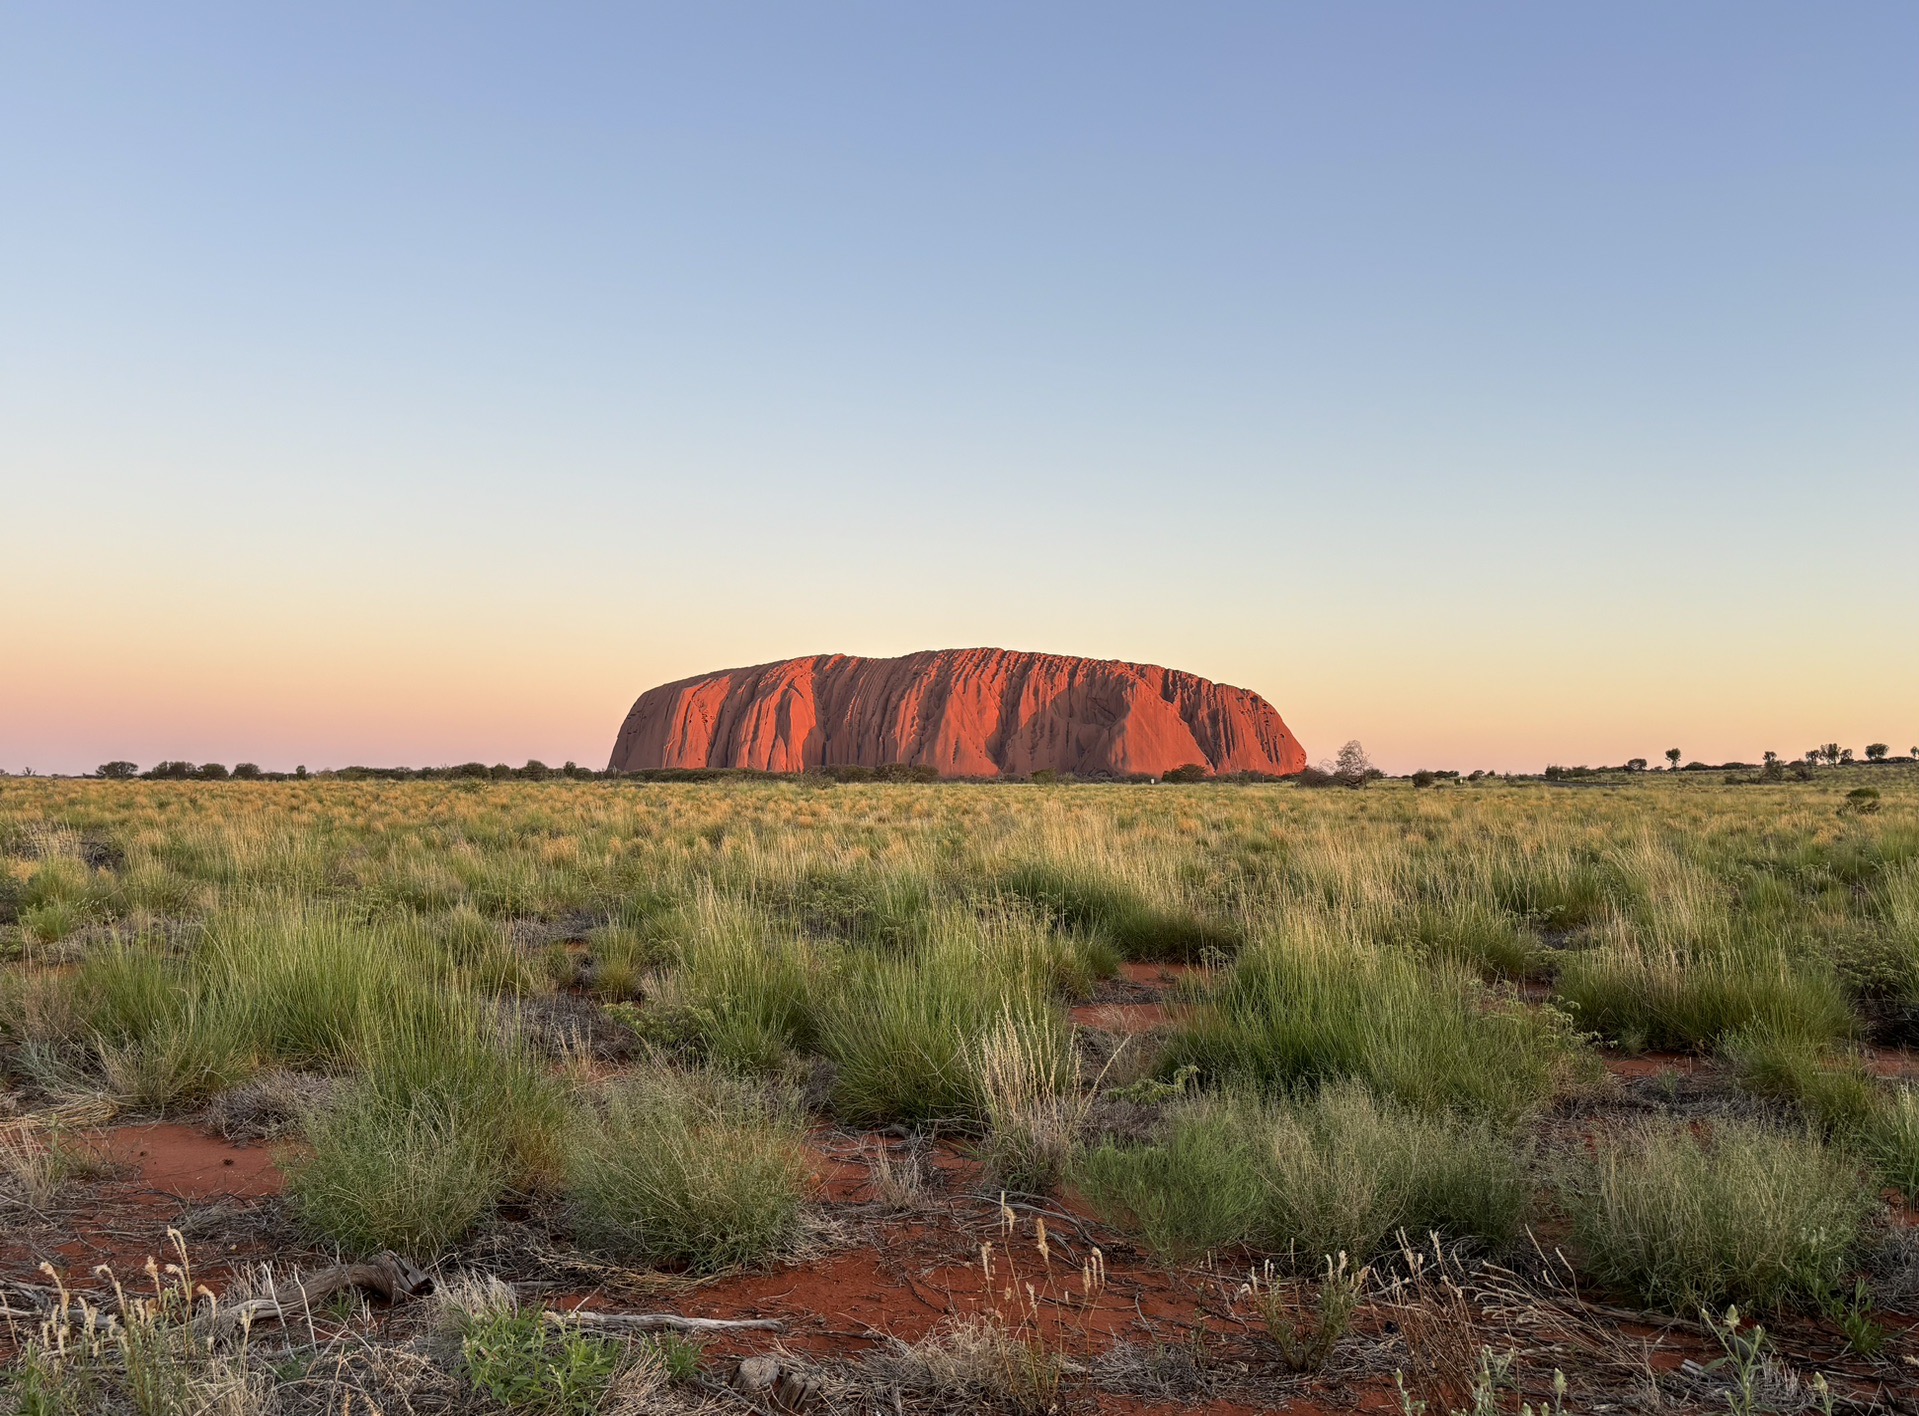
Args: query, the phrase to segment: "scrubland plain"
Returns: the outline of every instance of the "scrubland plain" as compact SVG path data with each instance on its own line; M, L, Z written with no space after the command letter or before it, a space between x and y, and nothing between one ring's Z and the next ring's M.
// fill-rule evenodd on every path
M135 1412L1264 1409L1295 1402L1413 1410L1797 1410L1867 1403L1907 1410L1919 1378L1919 1237L1919 772L1839 768L1784 785L1658 774L1612 785L976 785L44 781L0 782L0 1197L7 1360L0 1398L22 1412ZM434 1292L415 1301L361 1281L309 1303L300 1276L391 1253L427 1272ZM782 1324L779 1330L625 1323L636 1312Z

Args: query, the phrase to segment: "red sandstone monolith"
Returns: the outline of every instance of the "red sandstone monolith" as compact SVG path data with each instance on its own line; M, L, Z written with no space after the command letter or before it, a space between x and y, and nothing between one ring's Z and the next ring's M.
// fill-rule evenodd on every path
M1305 751L1274 709L1258 694L1159 666L993 649L923 651L887 660L823 654L703 675L650 689L636 701L620 731L608 765L615 770L714 767L796 772L822 766L903 764L932 767L948 778L1023 775L1044 769L1084 776L1151 774L1195 764L1213 773L1293 774L1305 767Z

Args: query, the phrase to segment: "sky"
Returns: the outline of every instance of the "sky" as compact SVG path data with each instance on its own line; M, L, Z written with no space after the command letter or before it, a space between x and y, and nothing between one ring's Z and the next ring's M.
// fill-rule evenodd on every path
M1382 766L1522 769L1663 754L1718 761L1837 742L1919 744L1919 8L1908 4L1129 4L72 4L0 4L0 769L79 772L113 757L321 766L569 759L602 766L631 700L656 682L795 655L991 645L1167 664L1261 692L1319 760L1358 737Z

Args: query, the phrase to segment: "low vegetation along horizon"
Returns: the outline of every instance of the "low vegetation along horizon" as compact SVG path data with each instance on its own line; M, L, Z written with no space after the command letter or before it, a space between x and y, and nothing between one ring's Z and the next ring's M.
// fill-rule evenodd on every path
M1837 749L1792 763L1553 770L1544 780L1328 771L1358 791L1308 791L1302 783L962 784L830 779L615 780L577 768L446 773L427 779L102 768L103 778L0 781L0 1273L7 1334L0 1407L28 1412L506 1411L1095 1409L1109 1400L1266 1405L1356 1386L1405 1411L1779 1409L1901 1401L1919 1367L1919 769ZM201 1136L226 1161L269 1155L258 1189L169 1190L142 1167L161 1136Z

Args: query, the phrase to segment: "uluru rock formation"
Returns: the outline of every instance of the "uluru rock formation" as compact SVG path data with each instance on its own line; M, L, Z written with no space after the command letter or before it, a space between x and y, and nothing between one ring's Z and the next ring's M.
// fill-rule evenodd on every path
M1275 710L1258 694L1160 666L993 649L926 651L883 660L824 654L702 675L651 689L638 698L621 728L608 765L615 770L716 767L792 772L823 766L926 765L949 777L1021 776L1043 769L1089 775L1160 774L1194 764L1215 773L1293 774L1305 767L1304 750Z

